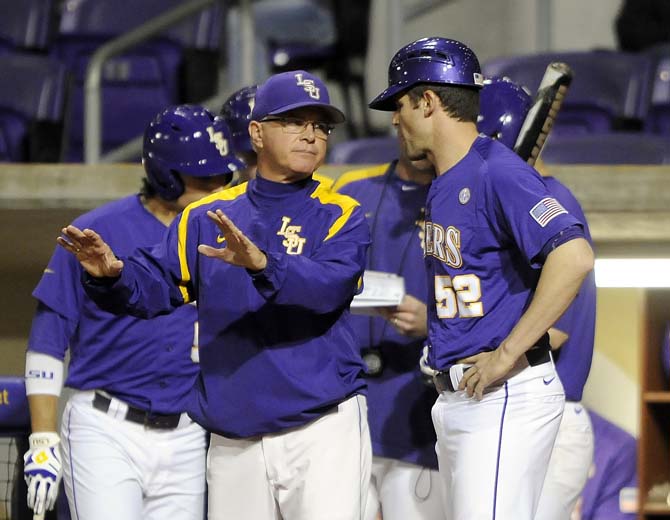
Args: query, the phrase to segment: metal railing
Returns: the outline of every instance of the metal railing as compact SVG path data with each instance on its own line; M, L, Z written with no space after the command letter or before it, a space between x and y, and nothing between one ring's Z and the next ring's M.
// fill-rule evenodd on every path
M225 0L191 0L110 41L99 48L92 56L87 68L85 80L84 95L84 159L87 164L93 164L101 161L108 162L130 157L141 148L141 138L132 141L114 150L102 159L101 155L102 127L101 89L103 66L107 60L144 41L172 26L180 22L184 19L219 2L223 4Z

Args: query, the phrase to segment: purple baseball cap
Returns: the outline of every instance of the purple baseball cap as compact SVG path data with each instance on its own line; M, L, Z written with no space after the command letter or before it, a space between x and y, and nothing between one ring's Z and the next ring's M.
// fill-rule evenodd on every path
M297 70L277 74L272 76L259 86L255 98L255 103L251 116L252 120L259 121L270 115L277 115L302 107L314 107L322 109L327 115L330 123L341 123L345 121L345 116L343 112L331 104L327 88L319 78L305 71Z

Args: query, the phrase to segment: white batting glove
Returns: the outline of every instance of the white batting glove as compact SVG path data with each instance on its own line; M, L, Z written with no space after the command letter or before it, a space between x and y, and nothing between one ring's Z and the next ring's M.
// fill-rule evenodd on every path
M27 498L28 507L32 509L36 515L44 514L46 510L51 510L55 506L60 481L62 476L62 467L60 453L60 438L56 432L37 432L29 436L30 449L24 455L24 477L28 487Z

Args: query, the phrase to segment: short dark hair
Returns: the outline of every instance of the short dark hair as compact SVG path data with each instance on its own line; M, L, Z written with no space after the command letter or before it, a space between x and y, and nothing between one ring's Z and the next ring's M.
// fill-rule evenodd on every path
M155 189L148 180L145 176L142 180L142 185L140 189L140 195L147 199L151 199L156 197L157 193Z
M416 106L426 90L432 90L439 98L444 109L447 114L461 122L471 122L476 124L479 113L479 89L439 84L420 84L411 88L407 93L413 105Z

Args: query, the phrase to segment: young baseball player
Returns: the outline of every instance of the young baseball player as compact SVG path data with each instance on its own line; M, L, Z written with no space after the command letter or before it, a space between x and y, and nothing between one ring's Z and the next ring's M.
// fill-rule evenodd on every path
M197 311L192 305L146 320L104 312L85 294L80 281L83 270L75 258L58 246L33 294L39 302L30 333L26 361L26 386L29 399L32 427L30 450L24 455L29 505L37 515L54 506L62 473L73 518L118 520L124 518L201 520L204 516L206 432L185 414L188 394L200 369L191 359ZM166 109L149 124L144 135L143 160L146 176L141 192L102 206L76 219L75 225L100 230L118 255L128 255L137 247L148 247L160 241L174 218L186 205L225 186L241 163L232 153L228 128L202 107L186 105ZM75 390L64 409L60 437L57 432L57 405L63 381L63 360L69 347L70 359L66 385Z
M443 38L423 38L398 50L389 67L389 87L370 103L371 108L392 111L403 148L411 161L427 157L439 173L429 191L426 207L425 255L429 290L428 322L430 343L429 366L437 372L434 379L440 393L432 411L440 472L446 492L447 517L453 520L472 520L498 518L533 519L564 406L564 391L552 363L547 332L571 302L593 264L593 254L579 221L565 210L549 192L538 174L505 146L477 133L478 97L483 82L477 56L463 43Z
M592 361L595 332L596 290L594 273L590 272L584 280L577 295L569 307L549 332L556 370L564 387L566 402L557 437L555 441L536 516L544 520L564 520L570 516L586 482L593 455L593 434L589 417L580 402ZM513 149L521 127L532 103L530 95L521 87L506 79L493 78L486 80L480 95L480 114L478 122L478 130ZM589 230L583 210L569 189L550 174L542 163L538 162L536 166L549 190L562 206L582 223L586 239L592 244Z
M371 360L368 373L368 415L373 453L372 475L365 519L373 520L382 512L384 520L405 519L427 520L445 518L438 478L434 430L431 423L430 409L435 399L435 391L425 384L418 368L418 362L427 335L425 270L423 266L423 250L425 199L435 171L427 160L411 163L403 154L393 163L342 173L332 189L357 199L364 210L371 230L372 240L365 269L394 273L404 277L406 295L398 307L379 308L380 316L353 316L352 321L359 348L365 359Z
M189 414L212 434L208 458L209 519L358 519L362 516L370 474L371 455L362 362L354 341L348 310L364 268L369 232L362 209L352 198L333 193L312 178L312 173L323 162L332 126L345 120L341 111L330 104L328 92L322 80L302 70L274 75L258 88L249 131L258 159L257 178L189 206L173 224L159 247L129 256L117 255L95 230L67 226L58 242L77 257L88 274L84 281L87 293L105 307L150 317L197 300L201 373L191 397Z

